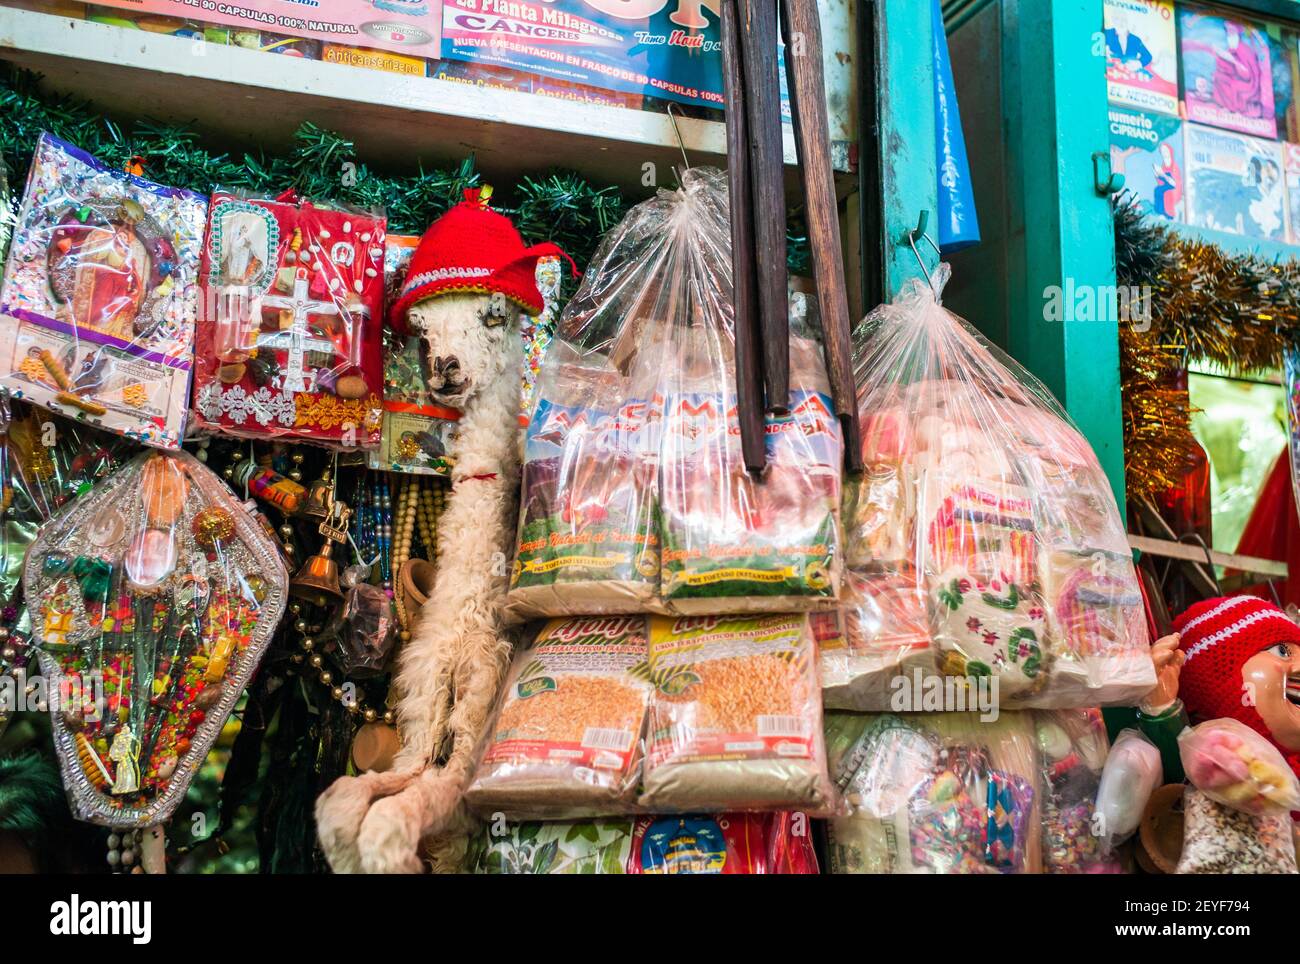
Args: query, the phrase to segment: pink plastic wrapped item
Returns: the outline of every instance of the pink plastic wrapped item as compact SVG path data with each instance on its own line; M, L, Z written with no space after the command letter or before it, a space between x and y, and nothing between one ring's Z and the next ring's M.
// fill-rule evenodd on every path
M1178 738L1180 757L1189 782L1212 800L1251 815L1300 810L1300 781L1277 749L1261 735L1234 719L1222 718L1208 721L1182 731Z

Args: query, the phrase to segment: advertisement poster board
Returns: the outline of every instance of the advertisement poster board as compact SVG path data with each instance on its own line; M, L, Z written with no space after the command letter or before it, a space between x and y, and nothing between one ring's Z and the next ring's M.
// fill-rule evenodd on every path
M1173 3L1162 0L1106 0L1104 7L1108 94L1110 102L1146 110L1178 114L1177 42Z
M495 65L568 82L723 109L721 37L718 13L707 0L444 0L442 24L442 58ZM789 119L783 60L781 74L783 118Z

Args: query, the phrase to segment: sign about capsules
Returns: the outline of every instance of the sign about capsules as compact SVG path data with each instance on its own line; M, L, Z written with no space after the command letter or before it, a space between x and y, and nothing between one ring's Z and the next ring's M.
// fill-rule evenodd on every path
M380 49L416 56L436 58L439 51L441 0L243 0L239 3L228 3L217 0L96 0L96 5L130 11L134 18L168 18L205 24L214 24L287 36L317 39L329 42Z

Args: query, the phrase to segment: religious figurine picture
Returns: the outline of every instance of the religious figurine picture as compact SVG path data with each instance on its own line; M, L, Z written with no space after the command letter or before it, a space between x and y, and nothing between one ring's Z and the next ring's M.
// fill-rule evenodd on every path
M1260 137L1276 138L1277 134L1270 49L1267 38L1260 27L1245 21L1183 8L1180 14L1182 69L1186 114L1188 120Z
M178 447L184 435L197 303L195 284L207 211L206 198L109 167L68 143L44 133L38 142L16 227L0 300L0 384L12 394L59 413L164 449Z
M194 406L196 420L204 428L247 437L291 436L349 448L374 449L379 443L383 379L381 339L386 225L383 215L340 208L287 194L275 199L246 198L220 191L214 195L201 277L206 292L197 333Z

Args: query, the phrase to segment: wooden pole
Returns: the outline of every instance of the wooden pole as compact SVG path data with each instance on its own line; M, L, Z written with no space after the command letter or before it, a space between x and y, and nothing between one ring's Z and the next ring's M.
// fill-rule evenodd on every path
M733 322L738 415L744 464L749 472L761 473L766 464L762 347L755 310L757 299L748 138L738 21L737 0L722 0L720 11L728 166L729 207L732 250Z
M786 214L784 188L784 160L777 51L778 24L777 0L747 0L737 8L750 157L750 175L756 272L757 304L764 341L762 352L767 409L783 414L789 406L789 330L786 252Z
M851 329L839 228L838 207L831 160L819 17L816 0L780 0L782 30L785 43L785 60L799 168L804 188L806 221L833 404L846 435L846 464L852 472L862 468L859 434L859 420L852 364Z

